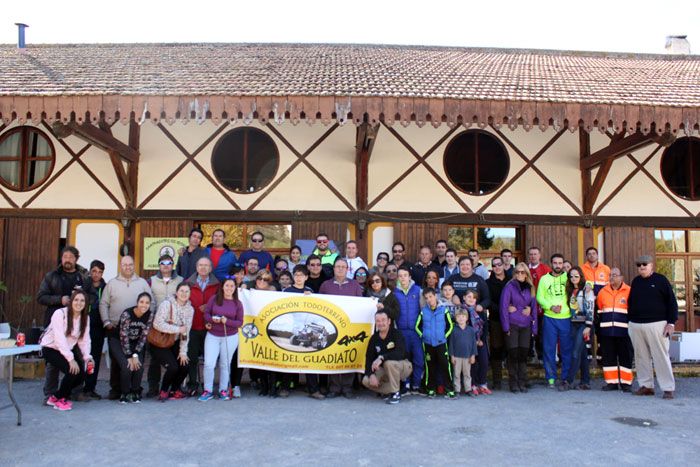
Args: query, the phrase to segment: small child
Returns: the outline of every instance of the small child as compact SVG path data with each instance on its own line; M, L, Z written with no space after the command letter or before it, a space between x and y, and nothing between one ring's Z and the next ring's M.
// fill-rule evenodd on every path
M468 311L465 309L458 309L455 313L455 317L457 324L454 328L452 335L449 342L449 352L454 370L454 377L453 381L454 385L455 393L459 394L461 390L461 378L463 373L465 382L465 393L470 396L471 386L471 365L475 363L477 350L477 342L473 326L467 326L468 316Z
M457 310L463 306L459 303L459 299L455 297L455 291L453 283L448 279L442 283L441 288L441 295L439 298L438 304L446 307L449 312L450 316L454 321L456 309Z
M427 304L421 311L417 319L415 329L422 341L424 346L425 370L425 382L428 398L436 398L436 375L439 370L446 385L445 398L452 399L457 398L453 388L449 355L447 347L447 340L453 329L452 321L446 307L438 305L438 295L434 289L428 287L421 292Z
M475 308L479 298L478 292L474 289L468 289L464 296L465 304L469 314L470 323L474 330L477 343L476 361L472 368L472 372L474 384L472 386L472 395L484 394L491 395L492 393L488 388L486 382L486 377L488 369L488 348L486 344L487 330L485 326L485 311L481 312L477 312Z

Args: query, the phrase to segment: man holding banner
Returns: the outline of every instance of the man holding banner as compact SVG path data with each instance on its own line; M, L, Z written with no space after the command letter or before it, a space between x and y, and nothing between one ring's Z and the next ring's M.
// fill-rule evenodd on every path
M243 303L245 312L244 323L240 330L239 352L239 366L279 372L294 373L340 375L340 381L335 380L333 388L338 396L345 391L347 397L351 397L352 372L364 373L367 343L373 332L376 301L372 298L355 296L362 290L355 281L346 280L345 261L338 260L336 277L324 288L332 291L326 295L311 295L254 289L240 290L240 298Z
M369 389L387 397L387 404L397 404L401 401L400 389L401 381L409 376L412 372L412 365L406 357L406 347L404 338L401 332L393 326L392 321L384 310L380 310L375 313L375 332L369 341L366 356L365 375L362 380L363 385Z
M336 258L333 268L334 278L328 280L323 283L319 291L322 294L327 294L362 297L363 293L362 287L353 279L347 279L348 262L342 258ZM356 397L352 389L352 384L354 376L352 373L330 375L329 379L330 385L327 397L332 398L342 395L348 399L353 399Z

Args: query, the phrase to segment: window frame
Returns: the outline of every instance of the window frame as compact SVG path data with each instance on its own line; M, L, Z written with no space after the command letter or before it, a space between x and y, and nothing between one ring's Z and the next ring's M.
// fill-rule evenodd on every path
M56 153L54 145L50 137L38 128L31 126L23 125L11 129L0 135L0 145L13 134L17 133L21 133L20 154L18 157L8 158L1 158L2 161L12 162L15 161L19 162L19 186L12 185L0 176L0 184L10 190L17 192L27 192L38 188L46 182L52 174L56 161ZM29 155L29 137L31 133L36 133L47 141L51 154L50 158L45 156L39 157ZM50 161L50 165L43 178L30 185L26 185L26 180L28 168L28 164L34 161Z
M448 224L448 235L447 240L448 244L448 248L454 248L457 252L457 257L465 256L468 254L468 250L458 250L451 245L449 239L449 229L459 227L468 228L472 228L472 235L473 247L479 251L480 259L490 272L490 261L486 262L492 258L500 255L500 250L478 250L478 228L512 228L520 231L521 244L519 249L512 249L513 257L513 266L519 262L526 262L525 257L525 250L522 249L524 244L523 240L524 226L518 225L493 225L471 224ZM520 261L519 258L524 258Z
M288 225L291 233L292 226L292 222L232 222L210 221L196 221L193 227L201 228L204 224L220 226L227 225L241 225L244 245L241 249L232 249L239 257L241 253L250 249L249 235L250 236L257 230L249 229L250 226L269 225ZM294 244L290 235L290 248L272 248L264 247L263 249L272 255L273 258L278 255L287 259L291 248ZM202 240L202 245L206 244L204 237Z
M453 137L447 145L443 154L443 169L449 181L455 188L461 192L471 196L483 196L492 194L500 189L504 184L508 178L510 167L510 154L502 140L496 135L481 129L471 129L459 133ZM475 153L474 162L475 165L474 170L475 192L470 192L464 189L458 184L453 179L450 175L451 171L448 170L447 163L447 155L450 149L455 142L466 134L472 134L476 135ZM501 149L505 155L504 174L502 179L498 185L491 190L479 193L479 136L483 136L492 139Z

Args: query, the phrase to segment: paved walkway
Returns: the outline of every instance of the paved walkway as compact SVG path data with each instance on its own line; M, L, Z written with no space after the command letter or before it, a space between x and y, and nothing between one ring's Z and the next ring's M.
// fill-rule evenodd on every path
M700 378L678 378L676 399L671 401L620 393L604 393L599 390L559 393L536 384L527 395L504 392L453 401L409 396L397 406L389 406L365 391L357 400L340 399L315 401L298 391L287 399L260 398L245 386L242 399L229 402L170 401L161 404L149 399L138 405L122 406L112 401L76 402L71 412L60 412L41 405L41 381L19 381L14 389L23 410L24 426L16 426L16 412L9 410L0 411L0 458L3 466L64 465L125 465L184 466L207 465L508 465L695 465L700 449ZM0 392L0 406L8 402L5 391ZM106 382L100 381L98 390L106 394ZM602 387L602 381L595 380L594 388Z

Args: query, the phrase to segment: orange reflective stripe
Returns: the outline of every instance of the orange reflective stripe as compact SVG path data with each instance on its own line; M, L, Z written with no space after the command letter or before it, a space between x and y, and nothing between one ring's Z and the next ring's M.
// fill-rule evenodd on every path
M629 384L632 384L633 380L633 374L631 370L624 367L620 367L620 378L621 382Z
M617 367L604 367L604 378L606 382L606 383L611 384L619 383L620 379ZM607 368L615 368L613 369L605 369Z

